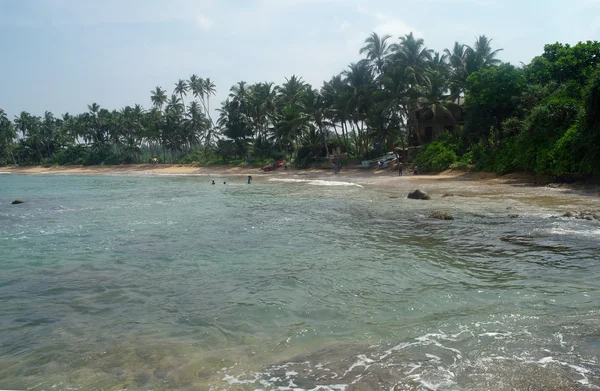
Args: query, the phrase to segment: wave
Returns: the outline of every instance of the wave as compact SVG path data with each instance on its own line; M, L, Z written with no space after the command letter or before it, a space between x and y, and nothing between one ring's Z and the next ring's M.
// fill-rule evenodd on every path
M337 181L319 180L300 179L280 178L273 178L268 181L274 181L290 183L305 183L310 185L321 186L337 186L356 187L363 188L363 186L356 183L350 182Z
M290 361L269 366L260 371L239 372L240 367L223 368L218 374L226 385L247 385L256 390L289 390L300 391L323 390L345 390L364 387L371 390L375 384L379 389L394 390L473 390L488 389L501 390L530 389L535 386L548 390L580 390L582 386L586 389L600 389L594 382L598 380L597 363L573 353L573 347L565 344L561 334L560 347L556 346L554 351L523 346L509 352L506 348L494 349L479 353L471 351L468 346L475 342L482 346L519 346L526 341L531 341L532 336L528 331L516 332L494 328L490 331L483 327L464 327L455 334L447 334L443 332L429 333L395 345L362 347L342 345L299 356Z

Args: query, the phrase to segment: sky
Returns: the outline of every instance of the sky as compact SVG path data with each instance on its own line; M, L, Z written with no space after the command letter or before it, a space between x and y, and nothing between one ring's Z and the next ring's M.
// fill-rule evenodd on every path
M477 36L484 34L493 39L491 47L504 49L499 55L499 59L518 65L542 53L544 44L558 42L575 44L580 41L600 39L600 0L256 0L0 0L0 106L11 118L24 110L36 115L49 111L55 114L86 112L88 104L94 103L111 110L138 103L147 108L151 106L149 92L159 85L171 93L177 79L188 79L191 74L212 79L218 88L212 106L225 100L231 86L241 80L251 83L266 81L281 83L294 74L316 87L361 58L358 53L366 37L372 32L391 35L394 41L411 32L425 40L426 46L439 51L453 46L455 41L472 45Z

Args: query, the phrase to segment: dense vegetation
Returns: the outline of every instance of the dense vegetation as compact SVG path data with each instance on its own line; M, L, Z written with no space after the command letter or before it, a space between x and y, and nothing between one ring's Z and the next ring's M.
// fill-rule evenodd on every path
M496 59L499 50L492 50L488 37L480 36L472 47L459 43L440 53L427 48L423 40L408 34L395 43L390 37L372 33L359 53L365 57L316 89L294 75L278 86L268 82L249 84L242 81L231 88L229 96L219 109L216 121L211 117L210 99L216 92L213 82L195 75L176 83L170 96L160 86L151 92L152 107L146 110L139 105L109 112L95 103L88 106L89 112L77 115L65 114L58 118L48 111L42 118L23 112L12 120L0 108L0 164L111 164L147 162L155 158L162 162L209 164L218 160L239 162L283 157L294 158L300 168L335 151L342 151L349 157L372 158L398 147L421 146L416 162L422 169L436 171L452 167L491 170L501 173L522 170L563 178L583 177L600 173L600 43L594 42L580 43L574 46L559 44L547 45L542 55L520 68ZM448 131L435 131L424 140L422 127L424 118L432 124L443 121L453 124Z

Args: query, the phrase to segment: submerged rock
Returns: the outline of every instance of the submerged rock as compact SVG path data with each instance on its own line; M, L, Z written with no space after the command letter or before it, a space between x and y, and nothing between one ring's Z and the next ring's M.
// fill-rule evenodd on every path
M510 218L513 219L519 218L521 216L517 214L511 214L507 216Z
M429 218L443 220L454 220L454 218L450 212L443 210L439 210L441 211L435 211L429 214Z
M409 193L408 197L406 197L410 199L425 200L431 200L431 197L426 193L420 190L416 190L413 192Z
M583 220L593 221L594 220L600 221L600 212L595 212L587 210L583 211L569 211L562 215L562 217L569 218L573 218Z
M20 200L16 199L18 200L14 200L12 203L12 205L21 204L22 204L25 202Z
M447 193L443 195L442 198L453 197L455 197L455 195L451 193Z

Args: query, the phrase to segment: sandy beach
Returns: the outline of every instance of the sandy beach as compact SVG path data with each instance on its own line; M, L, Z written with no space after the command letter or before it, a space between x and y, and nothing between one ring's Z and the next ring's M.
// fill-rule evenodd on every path
M480 172L448 171L433 175L409 175L399 176L395 169L366 169L359 167L346 167L338 174L334 174L330 169L282 169L266 173L257 168L250 168L231 166L200 167L187 165L165 165L133 164L131 165L107 166L55 166L51 167L33 166L12 166L0 167L0 173L23 174L37 174L112 175L116 174L129 175L180 175L235 176L271 177L302 176L323 179L350 179L361 182L385 184L401 181L473 181L502 184L513 183L534 183L535 178L526 174L512 174L501 177L492 173Z

